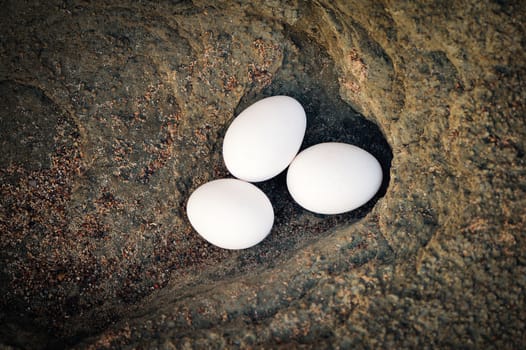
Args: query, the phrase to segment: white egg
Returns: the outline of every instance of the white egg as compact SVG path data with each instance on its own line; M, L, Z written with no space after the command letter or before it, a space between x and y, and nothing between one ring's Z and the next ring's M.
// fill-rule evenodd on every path
M262 191L252 184L236 179L219 179L207 183L197 188L190 196L187 205L187 215L192 226L205 240L219 247L227 249L242 249L250 247L259 243L270 233L274 220L274 212L270 200Z
M356 146L344 143L328 142L312 146L299 153L290 165L287 174L287 186L291 195L296 202L307 210L321 214L339 214L358 208L374 197L382 183L382 170L381 166L375 157L366 151Z
M292 97L284 96L273 96L261 100L253 104L241 112L233 121L226 132L223 144L223 155L226 166L232 175L245 181L256 182L268 180L285 170L299 150L305 134L306 126L306 114L300 103Z

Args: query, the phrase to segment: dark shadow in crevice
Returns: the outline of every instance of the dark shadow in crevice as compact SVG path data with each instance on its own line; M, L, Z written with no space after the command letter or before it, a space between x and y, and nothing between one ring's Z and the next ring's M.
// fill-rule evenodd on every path
M243 97L236 110L236 115L253 103L268 96L287 95L296 98L303 106L307 115L307 130L301 149L323 142L341 142L356 145L366 150L378 159L382 167L384 179L381 188L374 198L363 206L350 212L338 215L321 215L309 212L295 203L288 192L286 184L286 170L276 177L268 181L256 184L260 188L269 196L275 211L275 223L271 235L256 247L241 252L239 259L242 265L248 266L261 263L275 265L277 261L272 260L280 256L287 257L289 253L326 236L334 227L351 224L361 219L371 211L375 204L386 192L389 182L392 151L380 129L376 124L366 119L340 98L339 93L338 75L333 61L324 49L303 33L297 32L289 27L287 31L289 39L285 45L283 66L274 76L271 84L262 91L251 91Z

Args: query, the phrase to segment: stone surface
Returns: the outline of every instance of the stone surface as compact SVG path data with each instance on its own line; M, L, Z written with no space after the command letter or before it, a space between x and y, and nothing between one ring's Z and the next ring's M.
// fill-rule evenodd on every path
M0 345L10 348L217 348L276 347L349 348L518 348L525 343L526 248L525 225L526 142L525 111L525 5L519 2L444 2L402 1L382 3L362 0L305 2L276 0L254 5L247 1L163 1L153 2L121 1L5 1L0 16L1 163L0 168ZM192 230L183 212L190 191L213 178L228 176L220 155L222 138L231 118L256 100L276 94L289 94L305 106L309 125L303 147L328 140L357 144L379 158L387 177L378 196L368 206L346 215L327 217L306 213L287 196L284 175L259 185L275 204L276 227L264 243L241 253L221 250L206 243Z

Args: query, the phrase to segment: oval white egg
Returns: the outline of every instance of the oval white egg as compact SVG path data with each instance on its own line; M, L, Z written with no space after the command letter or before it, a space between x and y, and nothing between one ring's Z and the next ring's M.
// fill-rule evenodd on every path
M306 131L306 114L300 103L292 97L284 96L272 96L261 100L253 104L241 112L233 121L226 132L223 144L223 155L226 166L232 175L240 179L251 182L258 182L267 180L279 174L288 166L300 149Z
M315 145L308 148L299 153L290 165L287 174L287 186L291 195L296 202L307 210L321 214L339 214L358 208L374 197L382 183L382 167L376 158L366 151L356 146L343 143L329 142Z
M274 220L274 212L270 200L262 191L252 184L236 179L219 179L207 183L197 188L190 196L187 205L187 215L192 226L205 240L219 247L227 249L242 249L250 247L260 242L270 233Z

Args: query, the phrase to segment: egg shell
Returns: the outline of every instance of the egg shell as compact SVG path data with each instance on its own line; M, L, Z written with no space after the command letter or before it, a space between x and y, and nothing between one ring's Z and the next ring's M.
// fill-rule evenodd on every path
M234 177L250 182L258 182L267 180L279 174L288 166L300 149L306 131L306 114L300 103L292 97L284 96L272 96L261 100L253 104L241 112L232 122L225 135L223 145L223 157L227 168Z
M192 226L205 240L219 247L226 249L241 249L248 248L260 242L270 233L274 220L274 212L270 201L266 195L254 185L237 179L219 179L204 184L196 189L189 198L187 204L187 215Z
M307 210L321 214L339 214L358 208L372 199L381 186L383 177L381 165L375 157L366 151L356 146L343 143L329 142L315 145L308 148L299 153L290 165L287 174L287 186L291 195L296 202Z

